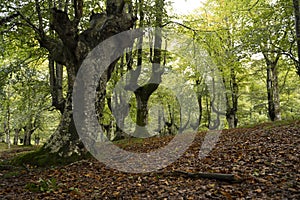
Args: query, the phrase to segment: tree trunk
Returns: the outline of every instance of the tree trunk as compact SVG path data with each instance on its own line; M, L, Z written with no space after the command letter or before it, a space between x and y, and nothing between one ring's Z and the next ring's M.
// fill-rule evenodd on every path
M272 78L271 80L272 75L270 67L267 67L267 88L268 104L268 114L271 121L275 121L275 107L273 97L272 80Z
M63 96L63 65L56 63L50 56L48 60L50 79L50 86L52 101L52 105L62 113L63 113L65 100Z
M297 48L298 62L296 63L296 67L297 73L300 77L300 13L299 0L293 0L294 11L295 17L295 24L296 36Z
M227 106L226 117L226 118L229 128L236 128L238 123L237 113L238 107L238 85L236 80L236 76L234 68L232 67L230 71L230 84L231 98L226 95ZM225 86L225 79L224 81L223 80ZM231 100L231 104L230 102Z
M152 60L152 72L151 77L149 81L146 85L140 87L134 91L137 103L136 124L136 128L133 136L140 137L148 137L150 136L145 126L148 124L148 101L153 92L155 92L161 82L161 77L163 70L161 66L160 67L162 56L161 57L162 37L162 33L160 28L155 28L154 48L154 52ZM155 17L156 17L155 22L156 27L162 27L163 10L164 6L164 0L156 0L155 3L156 7L155 12L156 10ZM138 56L138 67L141 67L142 63L142 53L140 49ZM143 41L144 40L140 39L140 46ZM132 84L137 84L137 79ZM150 55L152 51L150 48ZM143 13L141 8L140 12ZM143 21L140 23L143 24Z
M274 105L275 121L281 120L280 102L279 85L278 81L278 77L277 66L272 66L272 70L273 84L273 93Z
M8 148L12 147L11 146L10 137L10 122L11 124L10 120L11 116L10 109L10 102L8 102L7 105L7 112L6 121L4 123L4 130L6 134L6 143L8 144Z
M200 80L196 80L197 94L197 100L199 108L199 113L198 126L200 126L202 118L203 109L202 106L202 100L203 90L200 90L200 85L201 81ZM196 129L196 126L195 127Z
M4 122L4 130L6 137L6 143L8 144L8 148L10 148L11 145L10 140L10 133L9 126L7 124L9 123Z
M279 57L273 62L271 61L265 56L267 67L267 86L268 106L268 114L271 121L276 121L281 120L280 103L280 99L278 81L277 64Z
M21 130L17 128L13 130L15 130L14 139L13 145L14 143L14 145L18 145L19 135L20 131Z
M229 128L235 128L237 126L237 122L236 113L233 109L229 109L231 110L227 111L226 116L226 118Z
M64 111L59 125L55 132L51 136L47 143L42 147L46 150L50 150L48 151L52 153L57 153L61 156L70 156L74 154L74 153L80 155L83 151L84 153L84 148L82 143L79 139L78 133L77 133L74 122L73 117L72 103L71 99L71 95L67 95L66 103Z
M116 116L115 115L116 123L116 129L115 136L113 140L118 140L130 137L123 131L125 127L125 118L128 116L130 108L130 105L126 105L127 103L123 95L124 95L120 90L119 94L117 91L114 96L114 102L113 100L114 106L114 112L113 112ZM110 105L109 107L111 107Z
M136 120L136 126L134 134L135 137L144 138L149 137L150 135L147 130L146 127L148 124L148 116L149 112L148 107L148 101L151 95L156 89L158 87L157 83L156 85L152 84L154 86L152 87L148 86L150 85L146 85L137 89L134 93L136 98L137 105Z
M55 8L51 9L51 27L56 33L59 38L49 37L41 30L37 33L39 37L38 39L42 47L46 48L49 52L51 58L57 63L66 67L68 79L68 89L59 126L54 133L43 147L44 150L66 157L71 156L74 154L80 155L85 152L85 150L76 130L73 118L72 99L73 85L75 81L76 75L82 63L90 51L104 40L123 31L128 30L133 27L136 18L129 13L125 13L123 9L126 2L123 0L113 0L107 1L107 8L105 17L105 21L95 19L89 28L79 32L79 23L82 17L83 9L83 1L79 0L74 2L74 15L72 21L69 17L69 14L65 11L59 10ZM110 77L105 75L104 74L105 79L96 92L100 102L99 106L102 112L103 100L106 92L105 90L106 84ZM61 72L60 66L57 66L56 71L52 69L52 75L59 79ZM61 97L59 85L57 89L58 97ZM56 81L52 80L52 83L59 83L60 79ZM42 14L37 11L38 15ZM111 68L109 68L107 72L108 73Z
M206 107L207 121L206 119L207 123L206 127L209 128L211 124L210 125L211 121L211 106L209 98L207 92L208 88L207 90L207 85L206 88L206 94L205 99L206 103Z
M31 135L30 131L25 131L24 135L23 144L25 146L30 146L31 144Z
M31 145L31 135L34 133L35 129L33 125L29 123L25 128L24 126L24 133L23 144L24 146L28 146Z

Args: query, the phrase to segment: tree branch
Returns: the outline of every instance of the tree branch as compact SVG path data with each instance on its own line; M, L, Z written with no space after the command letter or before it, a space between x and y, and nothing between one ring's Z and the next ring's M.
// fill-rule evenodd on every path
M69 18L67 13L63 11L62 11L55 8L51 9L52 18L51 23L50 25L52 29L56 31L63 43L70 49L75 49L77 44L76 37L77 27L74 26L74 25Z
M182 171L174 171L174 173L179 175L183 175L187 177L194 178L199 178L214 179L222 181L235 182L241 182L242 180L242 178L238 176L233 174L229 174L213 173L205 173L201 172L193 173Z
M83 12L83 0L74 0L74 8L75 12L74 25L75 26L77 27L79 23L81 18L82 18Z
M43 20L42 18L40 6L38 0L35 0L36 9L38 17L39 25L39 30L40 34L43 34L44 36L43 24Z
M160 172L156 172L156 174L160 174L162 175L166 174L169 175L173 175L182 176L190 178L198 178L213 179L221 181L231 182L236 183L241 182L244 180L240 176L232 174L213 173L199 172L195 172L195 173L178 170L174 170L176 171L166 172L162 171Z
M45 35L43 37L39 38L38 39L39 42L41 46L42 47L46 48L49 52L52 59L56 61L56 62L61 64L66 66L67 60L66 52L64 50L64 46L60 40L55 39Z

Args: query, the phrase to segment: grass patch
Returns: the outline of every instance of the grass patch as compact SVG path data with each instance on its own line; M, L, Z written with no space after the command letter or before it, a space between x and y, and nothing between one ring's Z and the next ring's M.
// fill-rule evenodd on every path
M8 148L8 144L3 142L1 142L0 145L0 153L2 152L16 150L26 149L30 149L34 147L32 146L28 146L12 145L11 143L10 148Z
M3 173L3 178L10 178L17 177L22 173L19 171L11 171L9 172L8 172L4 174Z
M27 183L25 187L28 190L32 192L48 192L46 193L52 192L58 189L60 186L57 182L55 178L47 179L45 180L40 178L38 182L36 183Z
M279 127L292 124L299 122L299 120L281 120L279 121L273 121L275 122L270 121L261 123L251 124L240 126L237 128L259 128L270 129L274 127Z

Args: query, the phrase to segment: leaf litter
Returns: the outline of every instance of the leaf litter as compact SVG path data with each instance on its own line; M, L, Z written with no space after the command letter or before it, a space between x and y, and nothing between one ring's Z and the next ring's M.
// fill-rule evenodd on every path
M35 168L28 165L28 170L16 168L10 169L0 169L0 199L300 199L300 122L296 121L289 124L275 125L267 123L250 128L239 128L222 131L220 139L215 147L206 157L199 159L198 155L206 132L200 132L196 137L193 143L185 153L178 160L167 167L156 172L137 174L125 173L109 168L95 159L82 160L65 166L46 168ZM149 138L137 143L131 142L127 145L119 145L126 150L137 152L148 152L166 145L172 138L172 136L159 138ZM240 181L234 182L188 176L186 174L196 174L200 172L230 174L240 177Z

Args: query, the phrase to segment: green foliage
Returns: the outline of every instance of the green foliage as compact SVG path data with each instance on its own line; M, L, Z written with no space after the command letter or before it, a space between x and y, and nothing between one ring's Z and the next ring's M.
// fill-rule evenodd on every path
M32 192L48 192L46 193L52 192L57 190L60 186L57 182L55 178L48 179L44 180L45 179L40 178L37 183L27 183L25 187L28 190Z
M186 23L194 32L180 28L179 30L191 35L195 34L198 42L206 49L216 65L222 72L229 99L232 93L232 84L230 86L231 70L234 69L239 90L238 116L240 125L244 125L250 123L256 123L268 120L266 78L266 63L261 53L266 53L272 60L276 53L282 54L278 64L281 111L283 119L294 119L299 111L298 100L298 89L299 79L296 75L294 68L293 54L295 53L294 37L295 39L292 2L288 1L225 1L213 0L215 1L208 1L203 8L199 9L197 15L193 14L188 16Z

